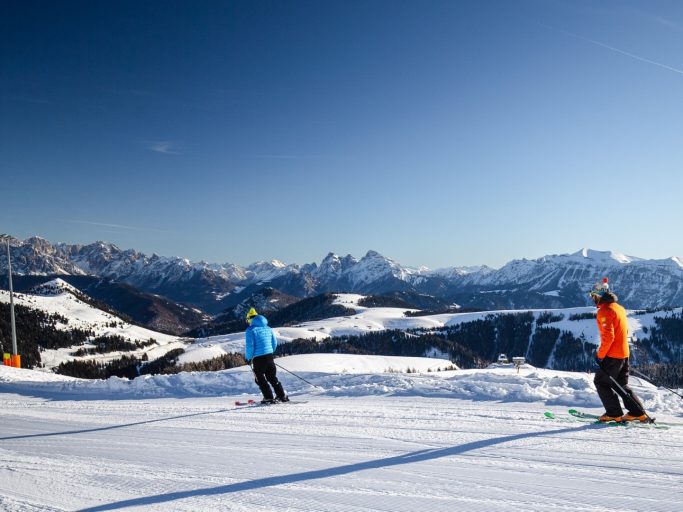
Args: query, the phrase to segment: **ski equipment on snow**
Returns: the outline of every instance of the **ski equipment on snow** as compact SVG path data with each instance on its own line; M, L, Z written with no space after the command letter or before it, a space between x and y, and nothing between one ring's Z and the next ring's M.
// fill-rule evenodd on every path
M579 422L594 425L617 426L621 426L626 428L633 427L639 427L646 428L667 430L676 424L669 424L642 422L627 422L623 421L619 422L612 421L608 422L603 422L599 421L599 415L588 413L574 409L569 409L566 414L557 414L549 411L544 413L545 418L553 420Z
M276 366L296 377L306 383L314 387L325 389L321 387L321 386L313 384L305 379L292 372L287 369L276 363L275 364Z
M242 401L238 400L234 402L237 407L256 406L269 406L279 404L304 404L308 401L300 400L291 400L283 401L275 399L271 402L263 403L265 402L250 399L246 401Z

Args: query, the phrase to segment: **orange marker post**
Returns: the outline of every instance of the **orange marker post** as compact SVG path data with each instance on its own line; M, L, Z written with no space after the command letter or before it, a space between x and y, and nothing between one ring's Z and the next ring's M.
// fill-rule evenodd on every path
M15 367L16 368L21 368L21 356L19 355L12 355L11 358L11 366Z

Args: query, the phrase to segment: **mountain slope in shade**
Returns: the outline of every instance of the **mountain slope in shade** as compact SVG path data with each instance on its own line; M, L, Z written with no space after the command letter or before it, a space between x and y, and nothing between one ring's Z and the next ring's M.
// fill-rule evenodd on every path
M97 302L96 306L100 309L109 311L128 320L153 330L170 334L180 335L210 320L209 315L193 307L177 303L162 296L143 292L125 283L118 283L106 278L79 275L75 276L63 275L59 279ZM54 276L14 276L14 291L23 292L32 292L43 284L54 281Z

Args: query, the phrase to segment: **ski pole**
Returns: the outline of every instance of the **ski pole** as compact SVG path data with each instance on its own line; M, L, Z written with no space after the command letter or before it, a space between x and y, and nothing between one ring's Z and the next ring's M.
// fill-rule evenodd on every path
M254 377L255 381L256 384L259 385L258 380L258 378L253 366L253 362L250 360L248 363Z
M649 382L652 384L665 389L682 398L683 398L683 395L682 395L675 391L665 386L656 384L654 382L653 383L651 378L634 368L630 369L636 374L644 378Z
M313 384L285 368L280 365L276 363L275 364L276 366L289 373L308 384L314 387L317 387L321 389L325 389L320 386Z
M602 363L597 361L598 362L598 366L605 372L613 383L624 395L629 397L632 401L638 405L638 402L634 399L632 394L626 391L603 367ZM655 423L655 420L650 417L645 410L641 407L644 413L648 419L649 423Z

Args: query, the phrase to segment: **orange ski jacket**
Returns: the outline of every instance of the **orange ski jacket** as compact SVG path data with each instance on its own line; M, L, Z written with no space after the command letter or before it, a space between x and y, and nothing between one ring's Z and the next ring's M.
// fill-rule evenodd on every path
M601 341L597 354L598 359L608 357L619 359L624 359L629 357L628 333L628 322L625 309L620 305L614 302L598 304L598 309L596 317Z

